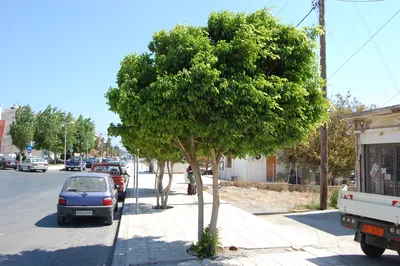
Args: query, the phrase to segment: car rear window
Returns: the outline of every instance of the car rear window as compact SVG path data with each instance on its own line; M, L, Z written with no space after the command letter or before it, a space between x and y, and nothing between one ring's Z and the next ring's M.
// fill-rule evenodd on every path
M120 170L118 166L116 165L95 165L92 171L105 173L112 174L120 174Z
M72 162L77 162L81 160L81 158L79 157L71 157L70 160Z
M71 177L67 182L64 189L66 191L75 191L94 192L106 192L107 190L107 185L105 179L102 177Z

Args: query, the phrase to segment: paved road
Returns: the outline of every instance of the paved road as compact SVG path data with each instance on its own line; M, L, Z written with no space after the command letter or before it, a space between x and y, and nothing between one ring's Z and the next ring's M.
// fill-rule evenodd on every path
M342 265L358 265L369 266L380 265L391 266L400 265L400 256L395 252L387 249L380 259L371 259L364 255L358 242L353 241L354 235L354 231L340 226L339 220L340 218L338 211L316 211L314 212L270 215L260 215L259 217L279 225L282 231L278 233L282 236L295 233L299 235L295 244L309 252L308 247L315 249L309 253L318 252L317 256L329 264L329 260L336 261L340 261Z
M0 170L0 265L110 265L112 256L115 238L121 212L121 208L115 216L113 226L105 226L101 220L90 218L85 218L73 220L65 226L59 227L56 222L56 206L60 190L65 179L72 173L56 170L50 170L45 173L38 172L34 173L22 172L11 170ZM122 202L118 205L122 208Z

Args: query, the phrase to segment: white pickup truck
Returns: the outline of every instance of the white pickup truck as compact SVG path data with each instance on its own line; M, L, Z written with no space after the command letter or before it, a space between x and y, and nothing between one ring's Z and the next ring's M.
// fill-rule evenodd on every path
M347 185L340 191L337 206L340 212L340 219L341 225L355 231L355 241L360 242L361 248L365 254L371 257L380 257L386 249L395 250L400 254L400 105L386 107L348 114L341 117L354 123L356 160L355 171L356 192L348 191Z
M365 254L371 257L379 257L384 253L385 249L389 249L397 251L400 256L400 197L389 196L349 191L347 191L347 186L340 190L338 201L338 208L340 212L341 225L348 228L356 231L354 240L360 242L361 248Z

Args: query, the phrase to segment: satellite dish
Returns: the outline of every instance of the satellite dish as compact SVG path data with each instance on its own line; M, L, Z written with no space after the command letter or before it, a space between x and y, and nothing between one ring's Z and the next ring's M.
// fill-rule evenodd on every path
M258 155L254 158L257 160L261 159L261 155Z

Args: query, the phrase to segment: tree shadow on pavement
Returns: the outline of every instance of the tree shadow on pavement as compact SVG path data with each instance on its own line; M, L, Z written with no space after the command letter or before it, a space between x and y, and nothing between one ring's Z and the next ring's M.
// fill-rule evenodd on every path
M69 217L64 225L58 225L57 222L57 213L53 213L44 217L35 223L35 226L39 227L48 228L85 228L96 227L107 226L104 219L96 217L77 217L71 218ZM114 214L114 223L119 221L120 219L121 214L118 212Z
M19 252L18 254L0 254L0 265L5 266L39 265L44 266L51 266L55 265L60 266L83 265L111 265L112 259L111 253L113 250L111 246L99 245L90 245L86 246L70 247L65 249L53 250L36 249L32 250Z
M118 239L115 250L115 254L113 263L123 262L124 265L167 265L203 265L201 260L195 256L188 254L187 250L190 248L191 244L192 243L180 240L174 241L166 241L165 237L149 236L136 236L126 239ZM211 260L207 265L227 265L220 262ZM125 263L125 257L127 258Z
M400 265L400 256L396 255L387 255L383 254L381 258L371 258L365 255L354 255L348 254L350 255L344 254L346 255L324 256L318 256L318 258L308 258L307 260L312 263L316 265L351 265L374 266L379 265L392 266L396 266Z
M354 231L341 226L340 223L340 213L337 211L329 212L309 213L298 215L285 215L285 217L292 219L296 221L307 225L331 234L337 236L341 236L354 235Z

